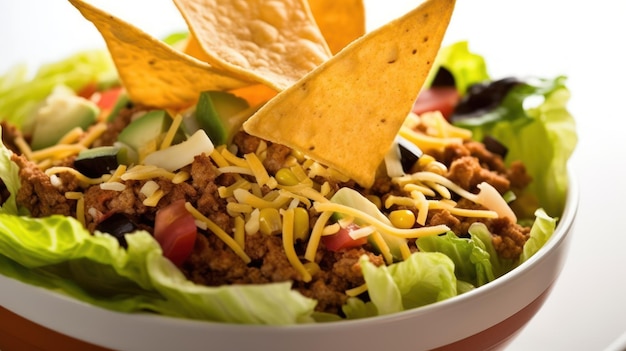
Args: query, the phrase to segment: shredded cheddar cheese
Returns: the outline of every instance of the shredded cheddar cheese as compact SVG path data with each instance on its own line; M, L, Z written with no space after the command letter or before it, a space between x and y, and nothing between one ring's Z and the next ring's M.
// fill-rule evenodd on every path
M85 146L78 144L59 144L50 147L32 152L31 157L31 161L40 161L49 158L53 159L58 160L77 154L86 148Z
M83 193L79 192L66 192L65 195L66 198L72 200L76 200L76 219L84 226L86 222L85 221L84 197Z
M14 140L14 142L19 149L22 154L29 160L33 160L32 153L32 149L31 149L29 144L26 142L22 136L17 136Z
M404 238L418 238L424 236L443 234L451 229L445 225L437 225L428 227L424 227L407 229L402 229L396 228L379 220L368 214L348 206L329 202L322 203L316 202L313 207L320 212L326 211L335 212L352 216L360 219L373 226L378 230L396 236Z
M245 159L241 158L238 157L229 151L228 149L224 148L221 152L221 156L232 165L244 168L248 168L248 163Z
M370 235L381 253L387 264L392 264L394 259L390 249L386 242L382 236L377 230Z
M140 165L136 165L125 172L121 177L122 180L148 180L161 177L171 180L175 178L175 174L164 169L154 166Z
M308 282L312 280L312 277L308 270L306 269L300 260L297 256L294 245L293 231L294 225L294 209L288 209L283 212L283 217L282 236L283 246L288 260L293 267L300 273L301 277L304 282Z
M464 139L456 137L441 138L417 132L405 126L400 127L399 135L400 135L413 143L423 150L443 150L447 145L452 144L461 144Z
M125 165L119 165L111 176L107 181L108 182L116 182L120 180L121 180L121 176L126 172L127 168L127 166Z
M125 190L126 189L126 185L125 184L120 182L114 181L112 182L109 181L101 183L100 182L99 186L102 190L121 191Z
M318 218L314 225L309 238L304 256L307 260L312 262L315 261L315 256L321 239L322 233L328 221L332 215L332 212L323 212Z
M240 178L231 185L226 187L227 186L220 186L218 189L218 193L221 198L225 198L232 197L235 189L239 189L250 190L251 188L251 183L246 180L242 178Z
M164 191L162 189L158 189L152 194L143 201L143 205L150 207L155 207L163 196L165 195Z
M218 167L218 168L225 167L229 166L230 164L222 155L220 152L221 149L215 148L211 153L209 156Z
M82 139L79 142L79 144L85 147L88 147L96 140L106 131L107 127L106 123L98 123L90 128L87 132L87 133L83 135Z
M368 289L367 284L363 284L359 286L351 289L346 290L345 293L346 295L351 297L355 297L364 293L368 291Z
M84 132L82 128L80 127L75 127L61 137L57 144L71 144L77 142Z
M159 149L162 150L167 148L170 147L177 132L182 122L183 116L180 114L176 114L172 121L172 122L162 141Z
M194 207L188 202L186 202L185 207L196 219L206 224L208 230L209 230L219 238L241 258L244 262L248 263L252 260L245 252L241 246L227 233L216 224L208 218L202 214Z
M97 178L89 178L84 175L73 168L70 167L59 166L48 168L44 173L49 176L64 172L69 173L76 177L79 181L85 184L92 185L99 184L105 182L110 176L104 176Z
M243 249L245 249L245 220L240 216L235 216L234 221L233 236L236 243Z

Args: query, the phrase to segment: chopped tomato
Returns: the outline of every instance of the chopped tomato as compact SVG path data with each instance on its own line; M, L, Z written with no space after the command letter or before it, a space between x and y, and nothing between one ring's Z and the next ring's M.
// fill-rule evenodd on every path
M363 245L367 242L367 238L363 237L355 240L350 236L350 232L360 228L358 225L352 223L344 228L342 227L336 234L328 235L322 237L322 241L328 250L333 251L337 251L342 249L349 248L358 247Z
M99 92L97 84L92 82L83 87L82 89L77 92L77 95L86 99L90 100L95 103L100 109L104 110L109 111L114 108L117 101L122 91L122 87L120 86L113 87Z
M79 90L76 94L81 97L85 98L86 99L90 99L95 92L97 92L97 84L94 82L90 82Z
M194 218L185 207L185 200L179 200L157 211L155 220L154 237L161 246L164 256L171 260L175 264L179 266L184 262L191 253L193 249L197 234L197 229Z
M414 104L412 111L417 114L434 111L439 111L448 119L449 119L460 99L460 95L455 87L447 87L440 86L436 87L432 87L421 92Z
M113 109L118 101L119 97L122 92L122 87L114 87L98 93L99 97L97 99L96 104L103 110L109 111Z

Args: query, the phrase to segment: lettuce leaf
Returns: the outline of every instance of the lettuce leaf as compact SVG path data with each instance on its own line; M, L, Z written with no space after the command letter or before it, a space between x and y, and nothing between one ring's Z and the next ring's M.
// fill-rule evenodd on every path
M364 302L356 298L349 300L343 311L349 319L394 313L444 300L457 295L457 281L454 271L454 262L444 254L436 252L416 252L404 261L388 266L377 266L370 262L366 255L359 260L368 289L369 296L371 301Z
M535 211L536 218L531 228L530 237L524 246L523 251L519 259L520 264L524 262L534 255L542 247L543 247L552 235L556 228L558 218L551 217L541 208Z
M465 238L459 238L455 233L450 231L444 235L438 236L428 236L417 239L416 244L420 251L425 252L440 252L446 255L454 262L455 272L457 279L467 282L477 287L488 283L496 278L490 259L490 253L485 249L485 245L482 241Z
M485 60L482 56L472 52L469 49L469 45L467 41L460 41L441 48L438 54L434 64L424 85L426 87L430 86L440 68L445 68L453 76L457 90L462 96L467 90L472 84L483 82L489 79L489 75Z
M80 52L62 60L41 66L33 77L29 77L27 68L24 64L16 66L0 77L0 120L5 120L19 127L24 131L28 131L31 127L29 117L32 113L57 85L65 85L76 91L92 83L108 85L117 83L117 74L111 58L106 50L93 50Z
M260 285L210 287L197 285L188 280L170 261L163 257L160 246L149 233L142 231L127 235L128 249L124 251L113 236L99 233L92 235L75 219L57 215L44 218L28 218L2 213L0 217L0 273L27 283L54 290L95 305L123 312L154 312L165 315L193 319L217 321L229 323L266 324L288 324L313 322L312 313L317 301L305 297L291 289L291 282Z

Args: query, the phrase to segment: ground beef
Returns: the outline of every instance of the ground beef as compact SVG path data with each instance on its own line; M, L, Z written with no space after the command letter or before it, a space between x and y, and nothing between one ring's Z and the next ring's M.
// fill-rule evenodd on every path
M509 179L512 189L522 190L528 186L532 182L532 177L528 174L525 165L520 161L513 161L507 170L506 175L507 179Z
M283 249L281 237L264 235L259 233L246 236L245 251L251 258L251 263L247 264L238 256L221 240L211 233L206 233L198 237L192 256L182 265L182 270L189 279L199 284L214 286L238 284L259 284L277 282L293 281L295 289L301 292L305 296L313 298L319 301L316 310L340 314L341 306L348 300L344 290L356 287L364 283L358 260L364 254L370 256L370 261L377 265L381 265L385 263L381 257L361 248L346 250L339 252L320 250L316 260L321 269L313 274L313 280L307 283L303 282L301 276L288 261ZM300 245L299 250L304 250L304 246Z
M283 145L266 142L267 144L266 156L263 162L264 167L267 169L269 174L275 174L279 169L283 168L286 158L291 154L291 149ZM242 156L248 153L252 153L256 152L261 142L259 138L243 132L238 132L234 137L233 142L237 147L239 156Z
M67 216L73 215L74 201L66 199L63 191L53 185L49 176L39 169L36 164L27 160L24 156L13 154L11 159L20 167L19 174L21 185L17 195L17 202L28 210L33 217L40 217L49 216L53 214L59 214Z
M2 139L1 137L3 143L7 148L15 153L19 154L20 150L15 143L15 139L19 136L22 136L22 133L13 125L6 121L0 121L0 126L2 130Z
M235 134L233 138L233 144L237 146L239 154L244 155L242 154L252 153L256 151L260 145L261 139L257 138L242 131Z
M504 193L510 189L510 182L505 176L485 168L481 167L478 158L471 156L463 156L452 161L447 174L447 178L468 191L473 192L476 190L478 184L485 182L489 183L501 193Z
M272 144L268 146L266 157L263 161L263 164L267 170L271 174L275 174L279 169L283 168L286 158L290 155L291 149L285 146L278 144Z
M524 165L518 161L513 161L507 169L504 163L502 157L487 150L483 144L475 141L467 141L461 144L451 144L445 147L443 151L432 151L433 156L449 168L446 177L468 191L476 193L478 184L484 181L492 185L502 194L508 191L519 192L525 188L532 180ZM492 234L493 243L499 255L504 258L516 259L521 254L524 243L528 240L530 228L521 226L505 218L491 219L483 219L459 217L453 216L448 210L430 210L428 216L426 225L446 225L459 236L467 238L470 225L477 221L483 222ZM458 200L457 206L461 208L483 210L483 207L472 202L457 196L454 200ZM383 185L377 183L377 186L384 189ZM391 189L392 185L387 186Z

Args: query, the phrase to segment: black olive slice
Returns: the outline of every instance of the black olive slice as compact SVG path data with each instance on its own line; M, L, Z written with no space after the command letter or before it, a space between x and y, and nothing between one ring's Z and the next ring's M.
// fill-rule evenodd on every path
M127 243L124 235L135 231L139 228L132 219L127 215L123 213L114 213L102 221L96 226L96 230L111 235L116 238L122 247L127 248Z
M413 143L405 138L401 136L397 136L395 140L399 147L401 159L401 163L402 167L405 172L409 173L415 164L423 154L422 150Z
M485 135L482 141L482 142L487 150L495 154L499 155L504 159L508 153L508 148L498 140L493 137L489 135Z

